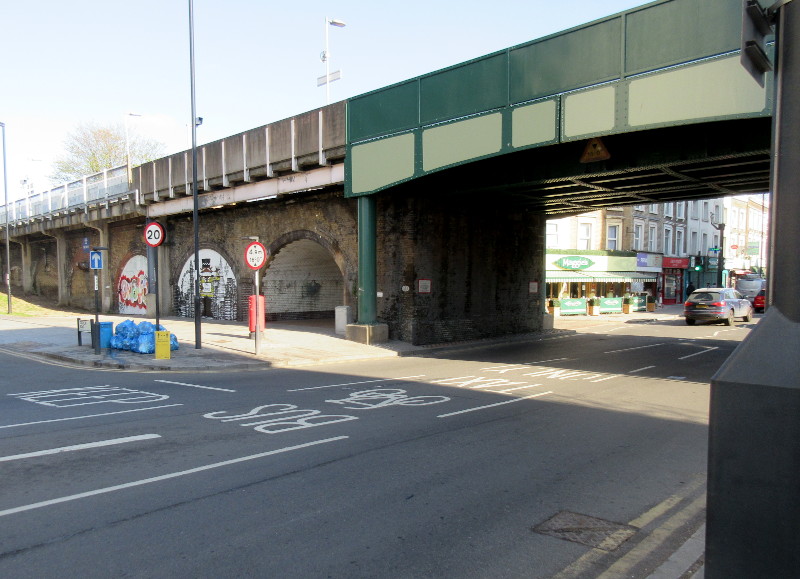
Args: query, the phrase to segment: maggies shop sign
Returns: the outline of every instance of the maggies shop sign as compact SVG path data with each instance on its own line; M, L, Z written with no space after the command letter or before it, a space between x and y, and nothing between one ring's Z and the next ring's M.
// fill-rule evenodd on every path
M584 256L564 256L554 262L554 265L562 269L575 271L576 270L583 270L592 266L595 262Z

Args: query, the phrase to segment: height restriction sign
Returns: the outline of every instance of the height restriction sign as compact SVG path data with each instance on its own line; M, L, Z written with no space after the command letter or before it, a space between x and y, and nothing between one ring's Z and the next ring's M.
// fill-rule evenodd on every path
M245 261L248 267L254 270L258 270L264 265L267 254L265 246L259 242L253 241L245 248Z

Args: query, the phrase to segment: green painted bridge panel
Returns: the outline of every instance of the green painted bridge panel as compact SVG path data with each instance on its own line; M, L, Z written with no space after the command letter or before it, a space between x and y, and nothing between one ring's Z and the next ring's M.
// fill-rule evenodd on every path
M666 3L651 5L626 15L626 28L625 68L628 75L657 69L692 60L701 55L710 56L739 49L741 24L741 3L736 0L674 0Z
M419 123L419 79L414 79L407 82L395 85L351 99L348 103L348 142L354 142L378 135L389 134L416 127Z
M420 79L420 120L423 125L502 107L508 104L508 79L507 54L503 52L434 73Z
M519 103L597 83L619 78L621 74L621 52L622 32L621 19L617 17L577 30L511 49L509 53L510 83L510 98L512 103Z

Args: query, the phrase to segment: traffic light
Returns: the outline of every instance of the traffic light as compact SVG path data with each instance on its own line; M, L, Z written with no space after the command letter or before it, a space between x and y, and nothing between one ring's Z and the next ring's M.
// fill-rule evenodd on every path
M695 261L694 270L700 272L704 270L705 264L705 257L701 256L697 256L696 258L695 256Z
M766 42L765 38L773 32L771 15L764 9L758 0L743 0L743 8L740 61L742 65L760 85L764 87L764 74L773 69L772 63L766 49Z

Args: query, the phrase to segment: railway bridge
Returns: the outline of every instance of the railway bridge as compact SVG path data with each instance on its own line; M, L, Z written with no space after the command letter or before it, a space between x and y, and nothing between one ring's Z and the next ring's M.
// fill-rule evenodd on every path
M108 247L101 285L103 311L139 314L152 310L155 288L165 314L194 316L193 283L200 277L203 316L243 320L253 278L242 257L248 237L257 236L269 251L263 285L269 319L332 317L336 306L350 306L355 318L347 336L367 343L390 338L422 344L536 331L544 324L545 219L626 204L689 200L769 190L773 83L758 84L740 65L741 4L727 0L662 0L197 147L197 191L193 191L192 151L185 151L132 168L120 167L24 199L1 211L8 215L13 287L52 296L58 303L93 308L93 285L86 247ZM158 220L166 230L166 242L155 251L145 245L141 231L148 220ZM192 211L197 194L200 270L195 272Z

